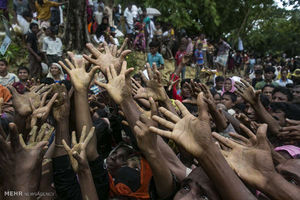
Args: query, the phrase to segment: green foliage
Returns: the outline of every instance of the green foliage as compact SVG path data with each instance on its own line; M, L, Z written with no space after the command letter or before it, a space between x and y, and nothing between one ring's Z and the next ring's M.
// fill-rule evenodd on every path
M24 45L20 45L16 43L12 42L8 48L4 56L0 55L1 60L2 59L5 59L9 64L11 66L19 66L25 63L27 63L27 52L22 46Z

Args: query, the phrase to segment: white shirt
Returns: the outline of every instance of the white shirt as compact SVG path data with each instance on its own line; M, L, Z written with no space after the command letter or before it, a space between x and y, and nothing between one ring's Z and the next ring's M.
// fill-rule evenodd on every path
M43 41L43 45L42 50L44 52L48 55L53 55L62 56L62 43L60 38L56 37L56 39L54 40L50 37L45 37Z
M96 11L95 13L94 11L94 16L98 25L100 25L102 23L103 13L98 11Z
M14 74L13 73L9 73L4 77L0 76L0 84L4 86L6 86L12 84L16 82L20 82L19 81L18 77Z
M152 38L153 38L154 33L156 30L156 28L153 21L151 19L150 22L149 26L147 26L147 32L149 33L149 37Z
M133 13L128 10L130 9L126 8L124 12L124 17L125 17L128 24L128 25L133 26L134 21L133 20Z
M284 82L285 81L281 81L283 80L281 79L277 80L274 82L278 83L279 86L286 87L287 84L293 84L293 81L289 79L288 79Z

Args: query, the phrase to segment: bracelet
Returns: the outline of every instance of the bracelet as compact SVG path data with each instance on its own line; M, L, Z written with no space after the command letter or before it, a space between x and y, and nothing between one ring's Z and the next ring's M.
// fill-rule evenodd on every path
M62 145L56 144L55 143L55 147L62 148L64 148L64 145L60 144Z

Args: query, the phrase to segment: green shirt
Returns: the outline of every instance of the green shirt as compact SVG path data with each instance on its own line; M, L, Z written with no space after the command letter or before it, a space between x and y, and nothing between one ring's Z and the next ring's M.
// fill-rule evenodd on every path
M261 81L257 83L256 82L255 89L258 90L259 90L263 88L267 83L265 81ZM273 85L275 87L279 86L279 84L273 81L272 81L271 85Z

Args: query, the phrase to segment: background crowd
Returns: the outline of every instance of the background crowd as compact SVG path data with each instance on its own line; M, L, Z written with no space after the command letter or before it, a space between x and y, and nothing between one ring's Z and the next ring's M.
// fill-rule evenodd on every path
M26 0L13 0L13 11L7 10L3 3L1 9L9 20L8 12L13 14L14 30L18 30L28 52L28 65L18 67L16 74L12 73L10 63L0 58L0 199L83 199L87 200L110 199L269 199L279 200L300 199L300 65L298 57L289 58L286 54L257 56L254 52L247 52L240 41L237 49L231 47L224 37L215 42L207 38L205 34L187 35L184 29L178 30L170 24L163 23L149 10L130 4L125 9L113 4L106 5L101 1L87 1L87 26L92 42L86 44L85 53L65 52L60 36L64 17L64 6L68 6L68 2L38 0L32 5ZM139 72L127 65L126 56L141 51L145 56L143 67ZM166 81L162 79L166 61L175 63ZM188 69L195 71L191 79L185 78Z

